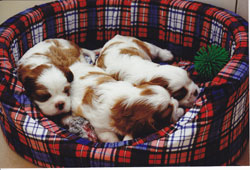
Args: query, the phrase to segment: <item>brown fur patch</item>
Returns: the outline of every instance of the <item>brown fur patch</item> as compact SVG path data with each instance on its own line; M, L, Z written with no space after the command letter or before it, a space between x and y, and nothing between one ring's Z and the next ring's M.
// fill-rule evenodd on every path
M125 103L125 99L119 99L111 109L112 113L111 117L112 121L112 126L116 127L122 134L130 134L134 137L139 137L147 135L155 131L154 122L153 116L157 111L151 106L142 101L140 101L136 102L129 106L128 107Z
M165 127L170 124L171 115L172 115L174 108L175 107L171 104L170 103L166 109L165 106L161 106L160 105L158 109L155 109L151 106L143 101L139 101L135 102L131 105L130 106L126 105L126 99L124 98L120 98L122 99L117 100L113 107L111 109L112 114L111 115L112 123L111 121L111 126L115 127L124 135L128 135L126 134L132 135L133 138L142 137L144 137L161 129ZM164 107L165 109L161 108Z
M97 64L96 65L101 68L105 69L106 67L104 62L105 58L105 54L103 53L101 53L97 60Z
M94 75L98 76L96 80L97 80L97 85L103 84L104 83L111 82L115 81L112 76L109 75L105 73L101 72L97 72L91 71L92 72L88 72L88 74L84 76L81 76L80 79L84 79L90 76L96 76Z
M118 81L121 80L120 77L120 72L118 72L116 73L111 75L111 77L112 77L116 80Z
M163 110L163 111L158 113L154 115L154 118L156 122L155 125L156 129L160 129L159 130L169 125L170 123L171 125L171 118L173 113L174 107L172 104L169 104L167 108L168 109ZM157 110L162 110L162 107L164 106L159 106L161 107Z
M173 112L174 108L175 107L171 104L170 103L168 107L161 115L161 117L164 118L168 117L170 115L171 116Z
M66 96L70 96L70 86L65 86L64 89L63 93L64 92L66 94L68 95Z
M151 89L146 88L146 89L143 90L140 94L140 95L144 96L153 95L156 93Z
M79 56L80 54L77 50L73 48L67 49L63 49L63 50L53 46L51 47L50 48L50 53L44 54L50 58L52 63L57 66L61 66L68 67L74 63L79 60Z
M92 71L88 72L88 75L98 75L109 76L109 74L102 72L95 71Z
M64 46L57 40L46 40L46 41L55 43L49 48L49 52L42 54L50 58L53 65L60 67L68 67L77 61L79 61L80 51L80 47L74 43L70 41L70 47L66 49L64 49Z
M149 82L143 81L138 85L134 85L135 87L144 89L145 88L146 88L151 85L153 85Z
M94 89L91 87L87 87L83 98L82 100L82 104L87 104L85 105L93 106L93 102L92 104L94 98L96 97Z
M103 53L107 52L105 51L112 47L116 45L122 44L124 42L116 41L118 42L114 42L110 44L102 50L102 54Z
M102 83L114 82L115 80L110 76L104 76L97 78L97 85L104 84Z
M177 91L172 93L172 95L175 99L180 100L181 100L187 95L188 91L185 87L180 88L182 89L177 90Z
M167 89L169 84L167 80L161 77L158 77L154 78L149 82L155 85L159 85L165 88L166 89Z
M142 50L144 50L145 53L151 58L152 58L152 55L149 48L148 47L144 42L138 39L133 39L133 42L137 44Z
M142 80L138 85L138 87L139 87L146 84L153 85L158 85L164 87L166 89L167 89L169 84L167 80L161 77L156 77L154 78L149 81Z
M39 76L44 69L50 68L50 66L43 64L39 66L38 66L33 69L30 69L33 67L30 65L25 65L27 66L20 65L18 69L18 74L22 82L24 83L26 78L30 78L35 79Z
M146 56L142 53L136 48L132 47L128 47L130 48L124 48L120 50L120 54L126 54L130 56L139 56L140 58L147 59L148 61L148 56Z
M32 100L36 100L42 102L44 102L50 98L51 96L48 92L47 88L43 85L35 83L38 77L42 72L45 69L47 69L51 67L47 65L42 65L38 66L33 69L32 70L30 65L24 66L20 65L18 69L18 73L21 80L26 90L27 95L31 97Z
M97 76L109 76L110 77L108 74L101 72L89 71L91 72L87 72L89 73L85 75L80 77L80 79L84 79L90 76L96 75Z
M113 46L116 45L123 43L121 42L114 42L112 43L103 49L102 49L100 54L96 62L96 65L101 68L105 69L106 68L105 64L105 60L104 62L106 54L105 53L107 50L108 49Z
M79 116L84 118L84 115L82 110L80 106L78 106L76 110L71 114L74 116Z

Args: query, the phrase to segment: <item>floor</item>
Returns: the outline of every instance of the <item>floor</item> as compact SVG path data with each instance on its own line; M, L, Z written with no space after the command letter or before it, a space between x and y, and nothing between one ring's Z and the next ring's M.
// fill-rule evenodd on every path
M0 155L0 168L34 168L38 167L29 162L25 160L10 149L6 142L6 141L3 136L1 129L0 132L0 144L1 148ZM21 11L29 7L43 3L54 1L52 0L38 0L34 1L30 0L22 1L16 0L15 2L14 0L10 1L2 1L0 0L0 24L3 22L8 18ZM249 166L249 142L248 145L245 151L241 157L236 163L236 165L247 166ZM246 20L248 17L247 13L248 9L244 10L239 10L244 12L242 16L246 16ZM213 0L209 0L209 1L213 1L217 3L218 1ZM247 0L244 0L243 4L245 4ZM198 0L201 1L205 1L203 0ZM12 6L12 8L8 7ZM240 4L239 7L241 7ZM242 6L245 7L245 5ZM240 2L243 0L239 1ZM221 3L224 4L226 3Z
M1 148L0 157L0 168L36 168L37 166L27 161L18 155L12 150L11 150L6 142L5 138L3 136L2 130L0 130L0 144ZM237 161L235 165L244 166L249 166L249 143L248 141L248 145L240 159Z

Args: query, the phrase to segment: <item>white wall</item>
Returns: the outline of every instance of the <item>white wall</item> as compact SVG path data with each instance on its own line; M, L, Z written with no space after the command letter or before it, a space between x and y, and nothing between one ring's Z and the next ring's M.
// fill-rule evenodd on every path
M249 5L249 0L195 0L193 1L197 1L205 3L212 4L216 6L224 8L234 12L238 14L244 18L248 21L248 17L249 13L248 9Z
M238 0L237 10L236 12L248 21L249 17L249 0Z
M33 6L49 2L54 1L55 0L0 0L0 24L10 17L16 14L25 10L25 9L33 7Z

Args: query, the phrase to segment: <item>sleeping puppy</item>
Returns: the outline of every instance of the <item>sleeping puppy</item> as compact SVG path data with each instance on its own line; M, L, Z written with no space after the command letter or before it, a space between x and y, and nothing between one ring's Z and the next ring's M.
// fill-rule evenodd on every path
M183 109L178 108L178 101L171 97L169 93L162 87L157 85L145 84L136 86L128 82L122 81L118 81L106 73L100 68L84 63L79 62L72 65L70 68L74 75L75 76L71 86L72 108L72 112L73 116L81 116L88 120L94 128L99 140L103 142L115 142L119 141L117 134L125 136L124 140L145 136L158 130L166 126L166 122L172 121L173 122L177 121L184 113ZM161 127L158 123L158 121L163 123Z
M81 49L75 44L67 40L61 39L48 39L37 44L26 52L18 62L18 74L26 90L27 95L37 104L43 113L48 116L52 116L57 115L63 113L69 112L71 108L70 89L70 84L73 80L73 74L68 67L77 61L84 60L83 54L92 55L91 51L85 49Z
M152 62L152 59L159 57L163 61L168 61L173 59L173 55L168 50L160 48L152 44L145 42L139 40L135 38L126 36L116 35L115 37L108 41L100 51L100 55L96 63L97 66L103 69L118 80L122 80L127 81L133 83L137 85L149 84L160 85L168 90L173 97L179 101L180 106L187 107L191 107L196 99L200 91L197 85L189 78L188 74L185 70L175 66L169 65L160 65Z

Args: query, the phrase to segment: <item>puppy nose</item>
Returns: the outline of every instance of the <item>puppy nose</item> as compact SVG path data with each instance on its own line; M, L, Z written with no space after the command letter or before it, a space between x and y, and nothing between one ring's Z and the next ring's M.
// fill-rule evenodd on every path
M64 106L65 103L61 101L61 102L56 103L55 106L57 109L62 110L63 110Z

